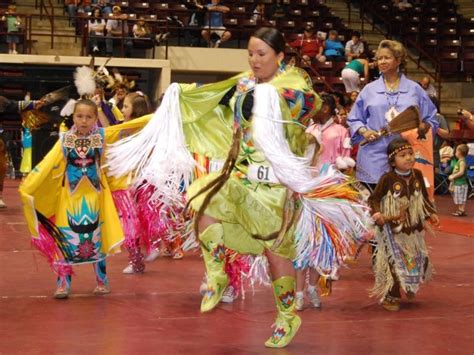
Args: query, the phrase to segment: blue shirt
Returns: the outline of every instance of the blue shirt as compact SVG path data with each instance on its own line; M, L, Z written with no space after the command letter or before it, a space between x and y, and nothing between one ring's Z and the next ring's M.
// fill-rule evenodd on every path
M393 106L399 114L411 105L418 106L422 121L428 124L432 127L434 136L438 127L438 122L436 118L436 108L431 101L421 86L401 75L398 91L393 93L386 93L383 76L369 84L361 91L348 116L348 123L352 138L353 143L359 142L364 138L357 132L362 126L372 130L379 131L388 125L384 114ZM359 181L373 184L377 183L382 175L390 170L386 151L389 143L395 138L399 137L398 133L380 139L364 146L359 146L357 157L356 170L356 177Z
M209 11L208 16L208 18L206 26L209 26L209 21L211 27L224 27L223 22L223 14L222 12L214 11ZM221 2L216 3L218 4L207 4L206 7L208 8L216 6L223 6Z
M343 56L344 54L344 47L341 42L328 39L325 42L325 48L324 55L327 56Z

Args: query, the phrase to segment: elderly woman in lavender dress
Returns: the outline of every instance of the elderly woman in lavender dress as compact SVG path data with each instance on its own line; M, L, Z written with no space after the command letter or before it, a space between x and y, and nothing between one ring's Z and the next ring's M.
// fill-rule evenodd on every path
M421 133L425 133L432 129L436 133L438 125L436 118L436 108L432 103L425 91L416 83L400 73L400 66L405 65L406 51L400 42L388 40L384 40L380 42L376 55L378 67L381 73L380 78L365 86L358 96L352 108L348 118L348 123L353 145L357 145L363 138L370 143L359 147L356 160L356 177L367 189L367 195L375 190L375 187L382 175L390 170L387 154L387 148L389 144L398 134L380 137L377 132L388 125L388 121L412 105L417 106L420 112L422 122ZM370 241L374 257L377 244L375 240Z
M357 143L364 139L368 140L369 144L359 147L357 156L356 175L357 180L363 183L368 189L372 191L382 175L390 170L386 153L388 145L398 134L378 138L378 131L387 126L388 121L412 105L417 106L420 112L422 123L421 130L427 132L431 129L436 132L438 125L436 118L436 108L425 92L418 84L399 72L400 66L404 64L406 57L406 51L400 42L384 40L379 44L376 55L379 69L382 74L379 79L365 86L359 95L348 117L348 123L353 143Z

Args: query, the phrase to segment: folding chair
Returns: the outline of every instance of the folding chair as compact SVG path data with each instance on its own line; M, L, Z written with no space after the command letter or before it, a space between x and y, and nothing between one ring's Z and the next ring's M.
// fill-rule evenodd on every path
M449 191L449 182L448 178L449 174L445 173L442 168L441 166L440 166L434 177L435 181L435 194L447 194Z
M469 155L467 156L466 157L466 173L470 190L470 192L468 198L471 198L474 194L474 155Z

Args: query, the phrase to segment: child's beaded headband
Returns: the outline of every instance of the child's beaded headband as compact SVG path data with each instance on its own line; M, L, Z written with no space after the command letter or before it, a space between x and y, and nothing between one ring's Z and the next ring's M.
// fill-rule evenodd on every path
M389 160L390 159L394 156L399 152L406 149L413 149L411 145L409 144L405 144L397 148L388 155Z

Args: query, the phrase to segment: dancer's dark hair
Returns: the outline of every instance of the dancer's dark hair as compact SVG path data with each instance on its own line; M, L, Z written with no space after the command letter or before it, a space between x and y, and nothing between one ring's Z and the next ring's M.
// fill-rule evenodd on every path
M252 36L259 39L263 41L267 44L278 54L285 51L285 40L281 32L274 28L268 27L262 27L255 32Z

